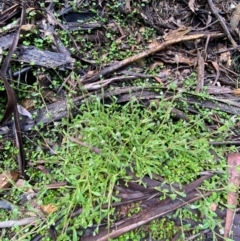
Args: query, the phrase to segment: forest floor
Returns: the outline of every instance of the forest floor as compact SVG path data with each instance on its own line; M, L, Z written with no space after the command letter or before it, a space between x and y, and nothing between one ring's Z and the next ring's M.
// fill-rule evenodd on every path
M0 1L0 121L0 239L4 241L69 240L119 240L147 241L155 240L240 240L240 216L238 202L240 156L238 152L240 143L239 61L239 34L240 6L229 1L196 0L108 1L4 1Z

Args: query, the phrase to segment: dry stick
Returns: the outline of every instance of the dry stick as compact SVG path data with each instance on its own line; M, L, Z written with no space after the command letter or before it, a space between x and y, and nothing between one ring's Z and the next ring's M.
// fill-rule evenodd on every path
M204 84L204 73L205 65L203 57L202 58L201 54L199 50L197 50L197 60L198 64L197 71L198 74L196 75L198 76L197 85L196 91L197 93L202 92Z
M220 22L221 26L222 26L223 30L227 36L227 37L233 46L236 47L238 46L235 41L232 37L223 19L218 13L212 1L213 0L208 0L208 3L210 8L212 12L215 16ZM240 51L239 49L238 51Z
M31 217L18 220L14 220L4 221L0 222L0 229L13 227L16 226L22 226L32 224L36 221L38 217L36 216L32 217Z
M146 57L155 53L173 44L185 41L194 40L201 38L205 38L208 37L209 33L200 33L196 34L190 35L176 37L176 38L168 40L162 43L157 44L156 46L148 49L131 57L125 59L115 64L104 69L92 77L91 77L87 79L82 79L82 84L90 83L98 80L102 77L115 71L131 63ZM210 37L222 37L226 35L224 34L214 32L216 33L210 33Z

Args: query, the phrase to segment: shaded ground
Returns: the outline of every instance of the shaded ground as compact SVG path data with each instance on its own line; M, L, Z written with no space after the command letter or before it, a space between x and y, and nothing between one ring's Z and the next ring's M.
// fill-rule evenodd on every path
M240 111L238 82L239 70L238 31L239 9L229 1L114 1L77 1L73 6L63 2L3 2L0 16L1 32L0 43L2 62L0 76L3 82L0 87L2 124L1 131L1 196L0 204L2 218L0 224L2 240L47 240L45 233L51 240L106 240L117 237L121 240L220 240L229 236L230 228L232 240L240 240L238 228L240 217L237 210L227 210L225 205L237 205L237 191L229 183L239 186L239 175L235 168L240 162L237 154L227 155L239 151L239 116ZM91 191L84 193L84 185L78 190L79 185L85 169L90 170L91 164L93 172L89 184ZM66 160L70 163L77 158L78 148L85 157L83 164L65 172L70 166ZM93 166L91 159L103 161L113 160L115 168L107 169L113 163L107 164L105 171L97 172L106 165ZM99 175L107 183L105 189L97 188ZM107 135L98 140L95 134L104 135L104 127L109 127ZM100 102L108 105L103 112ZM113 117L104 119L104 112ZM79 195L77 202L70 202ZM109 140L115 140L112 148ZM127 152L118 156L122 149ZM9 119L14 112L14 120ZM111 127L112 119L116 127ZM113 119L115 115L123 118ZM133 161L128 162L133 155ZM139 124L139 129L134 128Z

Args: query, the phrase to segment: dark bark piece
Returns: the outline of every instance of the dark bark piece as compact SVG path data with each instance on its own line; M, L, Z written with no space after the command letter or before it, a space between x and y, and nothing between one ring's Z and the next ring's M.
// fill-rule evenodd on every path
M8 34L4 36L0 37L0 49L6 50L7 49L10 47L14 39L15 35L15 33L10 33L12 34Z
M240 111L240 105L239 107L238 104L232 103L230 101L227 103L223 103L222 100L217 100L212 99L204 100L198 100L200 99L196 97L198 96L188 96L187 95L186 100L189 104L198 104L199 106L208 108L222 111L228 113L228 114L239 115ZM234 106L230 104L233 104L238 106L235 106Z
M152 99L158 99L158 91L155 91L150 88L138 87L128 87L126 88L120 88L113 91L106 91L104 94L100 93L96 93L95 96L90 96L90 94L86 94L85 96L77 97L73 99L73 104L76 108L72 108L72 114L73 116L79 112L78 107L87 101L94 101L95 98L99 98L108 104L112 102L112 97L116 97L118 103L124 103L130 101L134 97L140 101L148 101ZM21 122L21 131L27 131L31 130L34 125L51 123L62 119L67 116L68 112L67 105L67 101L63 100L50 104L44 108L30 111L31 114L36 117L34 121L25 119ZM180 98L176 101L183 102L185 101L189 104L197 104L201 107L206 107L206 108L219 110L230 114L239 115L240 111L240 107L238 103L233 102L229 102L223 103L224 100L210 99L200 100L197 96L193 95L186 95L183 100ZM164 95L169 98L174 98L174 93L169 92ZM4 132L0 131L0 134L5 135ZM159 87L159 91L163 91L163 89ZM8 122L7 125L11 123Z
M73 22L69 22L65 24L63 24L64 28L70 31L80 30L85 31L86 31L97 28L101 27L102 24L98 22L88 23L83 23Z
M61 16L63 20L67 22L71 22L86 21L97 16L97 15L91 12L69 12Z
M165 200L160 202L156 205L146 209L146 210L142 211L138 214L134 215L131 217L126 219L118 225L117 224L109 229L100 229L100 231L97 235L93 236L82 237L82 241L88 240L89 241L97 240L100 241L106 241L110 239L110 238L114 238L141 226L150 222L153 220L163 216L179 208L184 206L188 203L190 203L200 199L204 196L208 196L212 193L206 193L201 196L198 191L193 190L188 193L187 198L180 198L173 201L169 197ZM188 185L186 189L191 190L192 188L196 188L200 186L204 178L196 180L194 185L192 184Z
M68 69L72 69L74 61L72 58L61 53L59 53L48 51L40 50L34 47L33 46L29 47L22 46L22 47L18 49L15 53L18 55L17 60L36 65L42 66L48 68L58 68L62 70Z

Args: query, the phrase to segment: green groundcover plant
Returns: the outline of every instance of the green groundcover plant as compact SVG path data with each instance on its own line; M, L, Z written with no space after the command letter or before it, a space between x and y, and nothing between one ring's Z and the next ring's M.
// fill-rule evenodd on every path
M204 115L188 115L189 121L177 120L171 113L172 108L176 106L175 102L164 100L153 102L147 108L135 100L123 105L118 105L115 100L111 105L104 105L98 98L79 107L79 114L72 118L67 118L59 122L55 122L50 132L43 126L36 127L34 133L39 136L36 142L28 138L27 159L35 164L41 160L52 175L46 175L32 167L28 167L27 174L32 178L21 188L13 186L10 196L3 197L17 204L22 194L26 193L29 186L38 189L37 204L52 204L58 207L57 212L51 214L37 223L34 227L14 227L3 231L1 235L2 240L7 240L8 236L15 240L28 240L38 233L44 234L49 227L56 222L62 216L64 220L56 227L59 234L59 240L77 240L83 229L106 221L109 225L115 220L114 209L110 207L112 202L121 201L115 197L114 186L120 179L124 179L126 182L132 178L125 173L127 168L135 172L139 180L146 175L153 179L153 173L161 176L169 183L176 182L180 184L188 184L197 178L200 172L204 170L215 170L222 171L226 169L225 154L235 149L231 147L222 148L210 146L208 141L226 138L236 120L231 119L214 131L210 131L205 124L205 120L209 112ZM145 229L127 234L130 237L134 236L133 240L139 240L149 233L158 240L162 237L166 240L176 231L172 222L162 221L157 221L151 224ZM226 180L224 176L217 175L205 183L204 188L208 190L223 188L222 192L213 195L215 202L224 203ZM9 169L12 165L11 158L17 151L6 142L4 152L5 160L1 169ZM27 215L17 207L14 212L8 213L0 209L1 220L12 219L18 219ZM54 190L47 190L46 185L50 183L53 179L59 182L66 181L68 185ZM94 152L89 148L73 142L71 138L75 138L101 150L100 154ZM77 207L82 207L84 212L73 220L67 217ZM211 203L212 196L193 206L202 209ZM157 232L158 227L166 228L167 233ZM188 217L190 213L184 210L183 214ZM109 205L107 209L100 208L105 204ZM35 212L28 204L27 209ZM167 192L162 198L169 196ZM211 221L211 229L215 229ZM125 236L118 240L123 240ZM49 240L46 236L45 240Z

